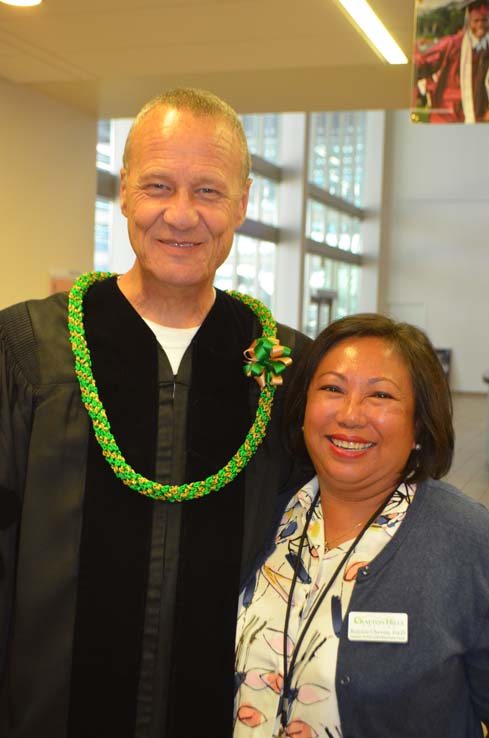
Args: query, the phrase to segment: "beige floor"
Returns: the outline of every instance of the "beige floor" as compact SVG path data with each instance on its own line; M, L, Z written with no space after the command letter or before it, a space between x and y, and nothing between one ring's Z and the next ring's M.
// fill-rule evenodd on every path
M454 394L453 398L454 410L454 423L456 436L454 460L449 474L445 479L459 488L468 495L482 502L489 508L489 466L486 461L485 450L486 418L487 408L486 409L487 396L483 394Z

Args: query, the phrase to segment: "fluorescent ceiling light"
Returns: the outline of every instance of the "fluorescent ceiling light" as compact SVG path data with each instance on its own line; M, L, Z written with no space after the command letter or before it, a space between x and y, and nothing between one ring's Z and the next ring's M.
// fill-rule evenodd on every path
M37 5L41 4L42 0L0 0L4 4L13 6L28 7Z
M378 51L390 64L407 64L408 60L404 53L400 48L377 16L365 0L337 0L351 17L362 32L363 32Z

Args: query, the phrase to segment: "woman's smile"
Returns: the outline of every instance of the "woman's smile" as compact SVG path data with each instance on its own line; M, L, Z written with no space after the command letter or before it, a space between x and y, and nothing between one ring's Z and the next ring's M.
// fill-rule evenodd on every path
M374 496L387 492L397 484L414 446L414 395L409 371L399 353L384 339L373 337L362 337L343 340L329 350L320 362L309 386L304 421L304 438L308 452L320 478L321 486L335 494Z

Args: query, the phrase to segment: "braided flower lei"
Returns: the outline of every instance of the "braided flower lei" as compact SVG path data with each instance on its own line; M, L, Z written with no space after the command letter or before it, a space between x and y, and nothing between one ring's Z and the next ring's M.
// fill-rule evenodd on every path
M264 333L244 353L247 360L244 370L246 375L255 378L261 389L255 419L243 443L226 465L214 474L203 480L180 485L163 485L136 472L125 460L112 433L105 409L99 397L97 386L92 372L90 352L86 339L83 318L83 299L86 292L94 283L117 275L106 272L89 272L78 276L70 292L68 303L68 326L72 350L75 358L75 371L80 387L82 400L91 419L96 439L101 448L103 455L117 477L131 489L152 499L179 502L200 498L229 484L247 465L262 442L269 422L276 386L282 383L281 373L291 363L289 347L279 345L276 336L276 323L267 307L258 300L233 290L227 293L248 306L260 321Z

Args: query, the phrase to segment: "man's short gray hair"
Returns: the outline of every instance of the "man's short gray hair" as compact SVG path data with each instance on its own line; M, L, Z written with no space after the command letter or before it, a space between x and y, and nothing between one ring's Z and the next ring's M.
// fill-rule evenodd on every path
M210 91L196 88L175 88L159 95L148 101L138 113L132 125L126 140L123 157L123 166L127 170L130 157L130 152L132 140L135 131L150 112L158 108L167 108L191 112L194 116L219 119L224 120L236 136L241 150L242 162L242 178L244 186L249 176L251 165L251 158L243 125L236 111L226 102Z

